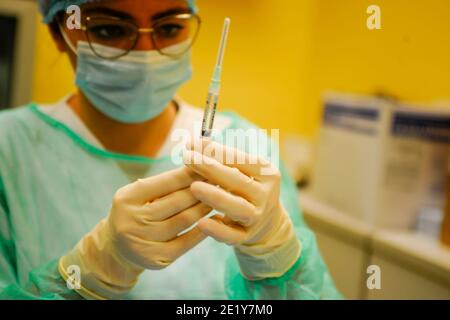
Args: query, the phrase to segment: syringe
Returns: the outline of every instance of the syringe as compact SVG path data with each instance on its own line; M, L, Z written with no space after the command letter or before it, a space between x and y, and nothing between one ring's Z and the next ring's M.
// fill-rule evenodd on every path
M223 30L218 53L217 61L212 78L209 88L207 101L206 103L202 125L202 131L201 133L202 137L210 137L211 135L215 115L220 91L220 86L222 66L227 39L231 20L227 17L224 22Z

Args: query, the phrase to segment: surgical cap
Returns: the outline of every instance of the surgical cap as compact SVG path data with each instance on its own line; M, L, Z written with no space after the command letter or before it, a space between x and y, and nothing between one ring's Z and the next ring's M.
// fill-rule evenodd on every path
M61 11L65 11L68 6L75 5L81 5L87 3L99 2L106 1L112 1L110 0L38 0L40 10L44 18L43 22L48 24L53 20L57 13ZM197 11L195 3L195 0L187 0L189 7L195 12Z

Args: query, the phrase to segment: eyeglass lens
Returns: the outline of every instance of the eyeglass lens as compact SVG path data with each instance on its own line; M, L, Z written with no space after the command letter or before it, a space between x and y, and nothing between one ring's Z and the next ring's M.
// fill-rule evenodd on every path
M86 21L86 31L89 43L96 54L105 58L116 58L124 55L134 48L139 36L139 30L137 26L131 22L105 18L93 18ZM151 34L143 34L140 36L151 36L154 45L156 50L165 55L174 56L181 55L191 47L199 29L199 19L194 15L182 15L167 17L157 22L153 25ZM101 45L116 48L113 56L104 57L104 53L96 49L96 45Z

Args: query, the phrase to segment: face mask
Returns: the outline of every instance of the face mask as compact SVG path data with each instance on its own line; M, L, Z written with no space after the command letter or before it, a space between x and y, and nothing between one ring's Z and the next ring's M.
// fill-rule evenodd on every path
M154 118L163 112L175 94L179 87L191 78L192 72L190 61L191 56L190 51L177 59L162 55L156 51L132 51L117 60L107 60L96 56L86 42L78 42L77 57L76 83L87 98L100 112L117 121L125 123L141 123ZM96 51L111 57L118 49L104 46L96 45ZM184 44L179 44L173 47L182 46Z

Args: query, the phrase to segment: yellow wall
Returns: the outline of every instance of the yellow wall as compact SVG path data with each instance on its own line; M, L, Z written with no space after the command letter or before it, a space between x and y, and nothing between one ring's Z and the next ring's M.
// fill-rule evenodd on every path
M311 53L313 69L309 85L307 116L314 125L319 121L319 102L320 92L327 88L358 93L371 93L382 91L395 95L401 99L416 102L427 102L439 99L450 99L450 0L318 0L314 9L314 42ZM372 4L378 4L381 9L382 30L368 30L366 26L366 8Z
M323 90L330 89L361 93L370 93L381 90L397 95L403 99L416 101L450 98L450 1L444 0L277 0L198 0L203 20L202 32L194 50L195 78L180 91L183 97L194 104L203 105L216 54L223 18L229 15L232 19L232 27L225 62L220 108L234 110L261 126L268 128L281 128L283 133L290 132L312 135L317 127L320 115L320 95ZM57 53L45 28L39 25L38 30L37 60L34 85L34 100L40 102L52 102L73 89L73 75L65 58ZM366 28L366 7L371 4L378 4L382 11L382 30L371 31Z
M74 76L68 60L65 55L58 52L53 42L46 26L41 23L41 16L37 20L37 37L34 70L33 93L33 99L35 102L46 103L54 102L70 92L74 91Z

